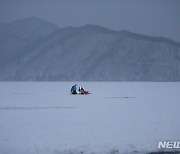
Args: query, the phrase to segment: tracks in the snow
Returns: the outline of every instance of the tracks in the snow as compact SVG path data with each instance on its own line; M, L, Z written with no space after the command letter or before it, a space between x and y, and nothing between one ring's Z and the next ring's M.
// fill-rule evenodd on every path
M112 96L108 97L104 97L107 98L120 99L127 99L134 98L136 97L128 96Z
M38 110L53 109L73 109L77 107L58 107L60 106L52 107L47 106L45 107L0 107L0 111L3 110Z

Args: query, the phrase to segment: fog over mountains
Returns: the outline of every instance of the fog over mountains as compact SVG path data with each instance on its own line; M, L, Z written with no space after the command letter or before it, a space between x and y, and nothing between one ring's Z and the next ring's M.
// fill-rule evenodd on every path
M0 23L0 80L3 81L180 81L180 43L176 42L172 40L160 37L152 37L133 33L126 31L116 31L95 25L87 25L80 27L73 27L59 28L53 24L34 17L19 20L6 24Z

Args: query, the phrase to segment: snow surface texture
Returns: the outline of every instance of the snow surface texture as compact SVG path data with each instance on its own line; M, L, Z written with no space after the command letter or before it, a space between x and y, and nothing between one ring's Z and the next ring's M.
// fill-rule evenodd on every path
M77 84L90 91L91 95L70 95L69 91L73 83L69 82L46 82L42 83L22 82L17 83L13 82L0 82L0 154L78 154L82 153L91 154L108 154L131 153L144 153L158 151L157 147L158 141L176 141L180 140L180 119L179 121L180 113L180 97L179 93L180 89L180 83L138 83L134 82L130 83L126 82L82 82Z

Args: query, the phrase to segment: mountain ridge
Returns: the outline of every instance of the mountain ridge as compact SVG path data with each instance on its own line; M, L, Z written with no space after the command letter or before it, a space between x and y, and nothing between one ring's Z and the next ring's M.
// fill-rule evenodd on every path
M88 24L80 27L75 27L71 26L63 28L54 28L53 25L50 33L43 32L41 36L24 43L14 43L14 45L6 51L7 45L6 47L7 42L3 43L4 38L0 39L0 54L2 58L0 58L0 72L1 70L0 79L2 81L78 81L180 81L180 43L173 40L162 37L154 37L130 32L125 30L119 31L112 30L98 25L92 25ZM24 20L20 20L21 22L34 24L38 21L42 22L37 18L33 17ZM43 25L52 25L47 22L42 21ZM12 48L16 45L16 49ZM30 31L34 31L31 28Z

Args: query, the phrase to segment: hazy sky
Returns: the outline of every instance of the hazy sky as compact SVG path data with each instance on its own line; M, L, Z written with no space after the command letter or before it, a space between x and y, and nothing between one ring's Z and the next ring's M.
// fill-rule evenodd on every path
M17 19L24 18L32 16L36 16L40 18L54 23L60 27L71 26L81 26L87 24L96 24L104 26L112 29L119 30L125 29L134 32L143 34L168 37L176 40L180 42L180 0L0 0L0 22L9 22Z

